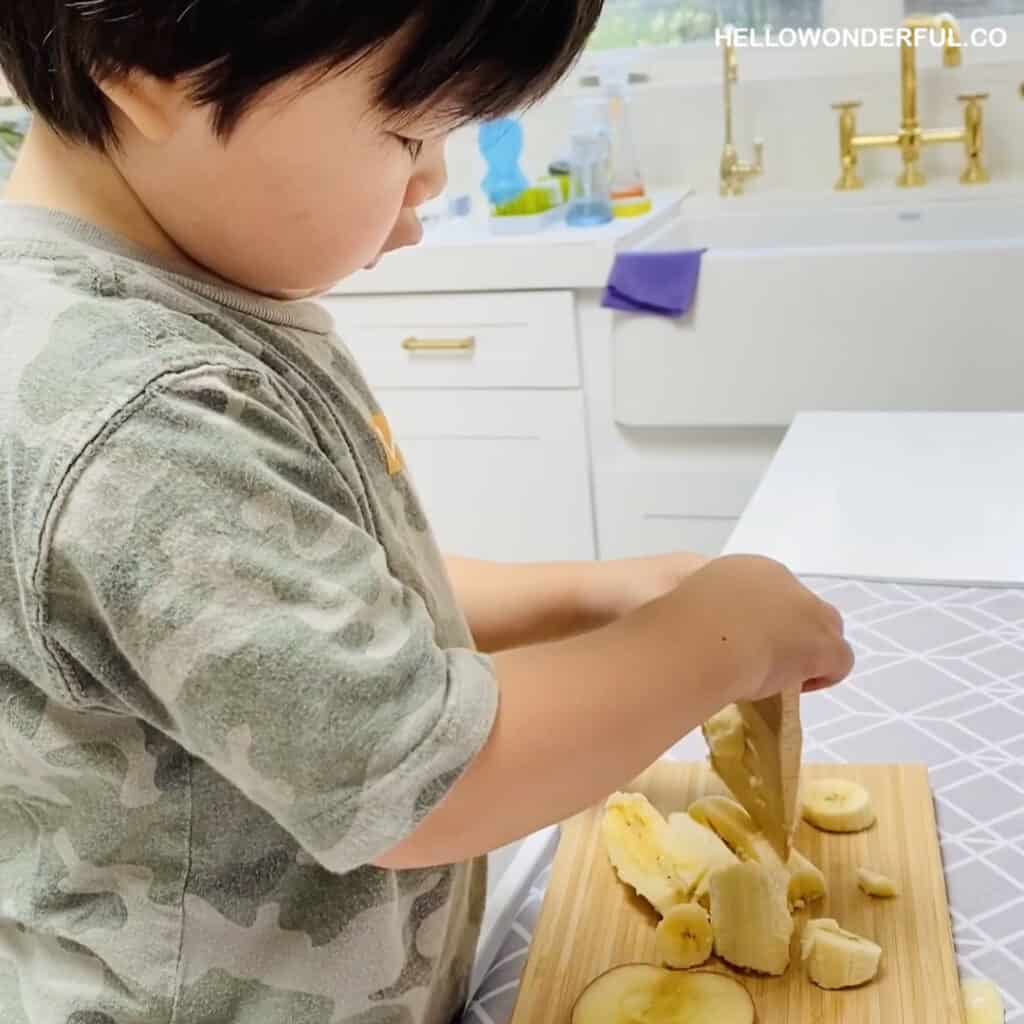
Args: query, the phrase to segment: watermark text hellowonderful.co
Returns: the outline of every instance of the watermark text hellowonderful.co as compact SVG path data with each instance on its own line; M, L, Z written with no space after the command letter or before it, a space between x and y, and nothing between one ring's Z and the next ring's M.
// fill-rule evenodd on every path
M1005 47L1009 39L1008 29L997 26L973 26L959 42L943 28L902 26L876 28L794 27L754 29L730 27L716 29L715 40L718 47L730 44L739 48L897 48L903 45L938 46L952 45L964 48Z

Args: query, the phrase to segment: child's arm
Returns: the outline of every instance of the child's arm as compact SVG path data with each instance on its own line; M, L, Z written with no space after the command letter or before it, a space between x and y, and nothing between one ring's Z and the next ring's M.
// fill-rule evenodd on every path
M206 764L281 826L323 868L340 874L370 863L406 867L460 861L570 814L624 783L686 731L731 698L845 673L839 618L773 562L722 559L632 615L585 636L489 656L442 642L426 602L378 541L360 496L361 466L327 459L298 402L251 370L205 365L164 373L97 437L68 474L42 540L39 609L33 614L61 701L146 723ZM365 449L380 450L367 427Z
M485 852L592 805L639 773L681 737L732 700L757 698L801 685L831 683L844 679L852 667L852 653L843 639L840 615L807 591L782 567L764 559L728 558L712 563L667 595L586 636L508 652L495 657L501 694L498 718L486 746L446 797L412 836L376 864L399 869L447 863Z
M641 605L668 592L709 560L697 554L681 553L655 557L626 559L603 562L569 562L534 564L499 563L449 556L446 561L455 592L466 616L478 649L488 653L564 638L604 626Z

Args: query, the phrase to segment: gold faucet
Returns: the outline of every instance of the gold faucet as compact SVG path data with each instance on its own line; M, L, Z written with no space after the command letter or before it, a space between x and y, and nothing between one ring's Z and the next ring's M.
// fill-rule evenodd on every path
M920 187L927 180L919 167L923 146L948 143L964 144L968 163L961 177L962 184L982 184L989 180L983 161L983 102L989 94L979 93L960 95L959 100L965 104L963 130L922 130L919 118L919 94L915 35L918 30L938 30L942 32L944 66L959 67L962 57L960 29L956 19L947 13L935 16L911 16L904 21L901 39L901 81L902 115L900 131L894 134L876 135L857 135L856 111L862 105L854 100L832 104L840 113L839 122L841 174L836 186L837 190L844 191L863 188L863 181L859 174L859 151L871 148L898 147L902 153L903 169L897 183L902 187Z
M724 87L725 141L720 164L720 191L723 196L738 196L743 194L745 183L750 179L762 175L764 168L763 158L764 152L764 144L762 140L754 140L755 161L752 165L741 161L734 143L733 122L733 85L738 82L739 72L735 46L730 40L732 34L727 30L725 34L726 40L723 47L724 57Z

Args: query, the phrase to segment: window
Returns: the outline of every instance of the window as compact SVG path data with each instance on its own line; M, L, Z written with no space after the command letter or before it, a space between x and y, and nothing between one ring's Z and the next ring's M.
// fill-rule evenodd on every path
M770 25L775 27L816 25L821 23L822 0L697 0L605 0L605 12L591 42L592 49L618 49L635 47L672 45L710 38L718 25L730 24L757 29Z
M916 0L908 0L906 7L906 14L927 13L950 13L959 18L978 18L1024 14L1024 0Z
M710 39L719 25L729 24L752 29L819 26L825 23L860 24L858 14L862 0L605 0L605 12L591 41L591 50L604 50L673 45ZM960 18L1024 15L1024 0L892 0L893 22L905 14L950 12Z

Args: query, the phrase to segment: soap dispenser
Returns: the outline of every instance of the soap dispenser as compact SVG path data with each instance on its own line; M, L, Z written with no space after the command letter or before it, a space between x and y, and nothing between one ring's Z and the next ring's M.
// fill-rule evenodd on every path
M612 63L602 66L600 76L608 106L611 148L611 171L610 192L613 211L616 217L640 216L650 212L651 205L634 147L628 68L624 63Z
M571 198L566 220L570 226L587 227L609 223L613 218L611 195L611 144L607 102L602 96L584 96L576 99L572 128L570 164L572 177Z

